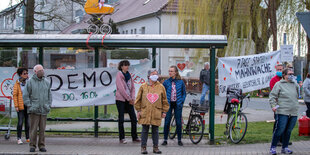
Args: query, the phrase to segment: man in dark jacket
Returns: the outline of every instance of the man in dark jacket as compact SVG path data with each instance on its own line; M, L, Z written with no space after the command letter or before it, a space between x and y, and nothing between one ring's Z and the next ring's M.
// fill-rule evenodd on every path
M46 152L45 143L45 131L47 115L49 112L51 108L52 98L50 86L50 83L46 81L46 80L44 76L44 70L42 65L36 65L33 70L35 74L32 77L26 84L23 96L24 103L27 107L30 120L30 145L29 143L30 148L30 152L35 152L35 151L37 144L37 130L39 127L39 136L38 147L40 152Z
M210 66L208 62L207 61L204 65L204 69L201 70L200 75L200 82L204 83L203 84L202 92L200 102L201 106L205 101L205 97L208 92L208 95L208 101L210 97L209 96L208 90L209 92L210 80Z

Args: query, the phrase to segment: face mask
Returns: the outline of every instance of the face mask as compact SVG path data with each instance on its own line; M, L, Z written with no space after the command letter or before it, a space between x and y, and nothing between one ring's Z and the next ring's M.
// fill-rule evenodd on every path
M278 72L280 71L276 72L276 74L278 77L282 77L282 72Z
M288 78L289 81L293 81L294 79L294 75L289 75Z
M158 75L152 75L149 77L153 82L157 81L158 77Z
M37 77L40 78L42 78L44 75L44 71L38 71L37 73Z

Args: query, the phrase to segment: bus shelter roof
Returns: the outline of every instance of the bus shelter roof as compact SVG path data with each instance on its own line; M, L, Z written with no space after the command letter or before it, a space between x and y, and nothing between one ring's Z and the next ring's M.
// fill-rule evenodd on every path
M212 48L224 48L227 44L227 37L224 35L143 35L114 35L116 34L106 36L97 34L96 35L80 34L12 34L6 34L4 35L0 35L0 47L87 47L87 45L93 47L125 47L148 48Z

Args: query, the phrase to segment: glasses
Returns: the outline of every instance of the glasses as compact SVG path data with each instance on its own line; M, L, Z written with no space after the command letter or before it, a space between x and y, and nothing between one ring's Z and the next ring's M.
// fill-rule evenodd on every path
M21 75L28 75L28 72L24 73Z
M295 75L293 73L289 73L291 74L287 74L290 75Z

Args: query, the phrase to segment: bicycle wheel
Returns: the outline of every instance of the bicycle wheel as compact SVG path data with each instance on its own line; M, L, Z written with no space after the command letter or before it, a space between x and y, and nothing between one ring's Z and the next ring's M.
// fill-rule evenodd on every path
M244 137L246 133L247 129L247 118L243 113L239 113L237 117L237 118L235 117L233 118L231 123L230 124L229 131L229 135L230 139L233 143L238 144ZM235 120L236 118L237 120L235 124Z
M191 140L193 144L198 144L201 140L203 136L204 130L204 124L201 116L199 115L193 115L189 121L188 124L189 122L189 134L190 140Z
M169 129L169 135L168 135L170 139L174 139L176 135L176 123L175 118L173 113L172 112L172 116Z

